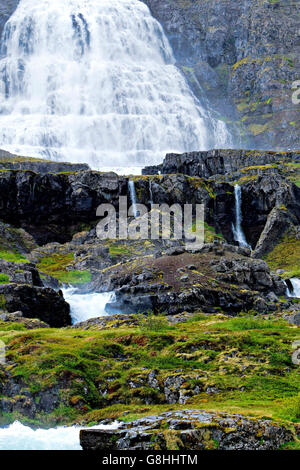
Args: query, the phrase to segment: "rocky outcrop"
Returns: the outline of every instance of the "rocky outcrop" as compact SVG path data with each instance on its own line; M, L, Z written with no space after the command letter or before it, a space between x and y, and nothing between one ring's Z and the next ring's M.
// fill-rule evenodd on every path
M273 223L275 214L279 215L278 210L281 211L280 221L283 217L286 221L286 230L291 222L296 226L300 223L300 188L294 184L278 175L271 175L269 176L260 176L245 182L242 187L242 202L243 226L247 239L254 248L257 243L261 244L260 236L265 237L263 233L269 217L269 223L266 227L266 231L270 232L270 227ZM284 230L284 223L282 219L282 223L275 224L278 234ZM276 242L276 233L274 232L270 240L270 249ZM257 256L269 250L265 247L262 252L258 245L259 250ZM271 213L275 208L279 209Z
M264 261L249 258L249 250L228 245L216 244L206 244L199 253L185 253L184 249L172 250L169 255L150 260L146 258L137 264L133 261L117 267L108 268L100 275L95 277L92 287L94 291L115 290L117 301L107 306L107 312L114 313L121 311L125 313L134 313L163 312L172 315L185 311L191 312L195 311L216 312L220 307L223 311L233 314L240 311L255 310L263 313L276 310L276 295L284 295L286 291L286 284L277 276L270 276L270 270ZM276 294L273 301L269 301L264 297L271 293Z
M278 450L284 444L293 440L293 432L282 425L275 422L252 418L248 418L237 414L216 413L199 410L186 410L169 412L154 416L139 419L130 423L121 423L116 431L96 430L80 430L80 442L84 451L134 450L225 450Z
M37 319L30 319L26 318L23 316L23 312L14 312L12 313L0 313L0 322L18 323L24 327L29 330L34 329L50 328L49 327L49 325Z
M109 202L117 205L119 196L127 194L127 179L120 177L113 173L103 174L99 172L85 171L69 173L40 175L29 171L17 171L7 170L0 173L0 207L2 220L25 229L41 244L51 241L57 241L64 242L72 238L72 234L79 230L75 229L82 224L97 220L96 211L99 204Z
M143 0L150 8L153 15L162 23L171 43L178 63L197 96L202 100L205 95L213 107L238 126L240 135L250 142L254 148L299 148L299 106L292 104L292 83L299 78L300 65L299 60L299 4L294 2L289 4L283 1L253 0L242 0L238 2L231 0L184 2L180 0Z
M33 286L40 287L44 286L38 271L34 264L30 263L14 263L3 260L0 259L0 272L9 275L9 281L18 284L27 284Z
M13 313L20 310L25 318L37 318L53 327L58 328L71 325L70 307L65 301L61 291L57 292L50 288L36 287L24 284L15 284L12 283L8 284L0 285L0 308L9 313Z
M118 211L119 203L119 197L128 195L128 178L119 176L113 173L102 173L94 171L83 171L71 173L41 175L28 171L12 171L8 170L0 173L0 207L2 220L15 226L21 227L31 234L39 244L70 241L74 233L84 224L94 224L97 220L96 212L99 205L108 202L113 204ZM206 211L206 221L211 225L215 225L217 231L225 234L228 240L232 239L231 225L234 215L233 203L234 199L232 187L228 184L215 182L209 183L205 180L191 179L183 175L167 175L162 178L158 176L152 178L134 177L138 202L146 204L150 209L150 182L153 202L160 204L165 203L169 204L204 203ZM130 201L128 196L128 205Z
M285 161L297 161L300 157L300 152L282 152L247 150L225 150L222 149L218 150L191 152L180 154L167 154L162 164L157 166L151 166L143 169L143 174L156 174L160 173L164 174L181 173L191 176L196 176L204 178L209 178L216 175L225 175L231 178L232 174L243 168L255 167L256 173L258 173L258 166L268 165Z
M286 208L275 207L270 213L263 231L261 234L254 251L253 256L257 258L261 258L270 252L271 252L278 242L288 230L292 227L291 218Z
M82 164L70 163L58 162L26 157L26 158L13 155L6 151L0 150L0 170L7 169L31 171L44 175L49 173L72 172L88 170L90 169L88 164Z

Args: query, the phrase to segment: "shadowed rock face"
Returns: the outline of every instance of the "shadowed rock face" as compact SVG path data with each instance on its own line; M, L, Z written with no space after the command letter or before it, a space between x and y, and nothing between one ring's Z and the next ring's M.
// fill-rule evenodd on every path
M164 413L160 415L147 417L128 423L120 423L119 429L115 431L95 430L81 430L80 435L80 443L84 450L152 450L153 446L157 450L167 449L172 450L178 449L195 450L214 449L214 443L218 442L218 450L272 450L279 449L281 445L292 439L292 431L288 430L283 426L272 422L255 419L248 419L240 415L219 414L211 412L188 410Z
M152 13L163 25L173 48L178 64L182 69L197 96L202 100L205 93L213 108L237 122L239 129L244 128L253 148L299 148L299 106L293 105L291 85L294 81L299 79L300 63L299 11L300 5L298 1L287 5L284 1L273 2L257 0L221 0L210 2L203 0L184 2L180 0L143 0L150 8Z
M24 284L9 284L0 286L0 290L1 306L10 313L18 311L22 311L25 318L37 318L55 328L58 328L71 325L70 307L65 301L61 291L57 292L50 288L36 287Z
M1 37L3 30L5 24L9 18L14 12L18 6L19 0L0 0L0 37Z

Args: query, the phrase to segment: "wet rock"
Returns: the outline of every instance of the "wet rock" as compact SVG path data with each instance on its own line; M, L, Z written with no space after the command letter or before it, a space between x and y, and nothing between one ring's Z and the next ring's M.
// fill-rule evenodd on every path
M96 430L81 430L80 435L80 442L83 450L106 450L152 450L154 445L157 450L165 449L170 450L200 450L217 448L221 450L273 450L278 449L285 443L293 440L293 431L286 428L281 424L275 422L252 418L248 418L237 414L218 413L186 409L181 411L173 411L154 416L139 419L130 423L120 423L118 430L114 431Z

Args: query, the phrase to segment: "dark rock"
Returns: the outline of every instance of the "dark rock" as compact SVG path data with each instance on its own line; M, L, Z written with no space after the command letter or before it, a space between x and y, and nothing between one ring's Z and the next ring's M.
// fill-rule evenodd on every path
M96 430L81 430L80 435L80 442L83 450L103 451L122 450L153 450L153 446L158 450L175 450L172 446L176 441L176 449L189 450L201 450L215 448L222 450L272 450L279 449L283 444L293 440L293 431L276 422L269 421L252 418L247 418L241 415L220 414L198 410L187 410L173 411L154 416L139 419L130 423L120 423L118 430L114 431ZM168 440L168 436L172 436L172 440Z
M49 288L35 287L27 285L8 284L6 285L0 285L0 297L2 306L7 312L12 313L18 310L22 311L25 318L37 318L53 327L57 328L71 325L70 307L65 301L61 291L57 292Z

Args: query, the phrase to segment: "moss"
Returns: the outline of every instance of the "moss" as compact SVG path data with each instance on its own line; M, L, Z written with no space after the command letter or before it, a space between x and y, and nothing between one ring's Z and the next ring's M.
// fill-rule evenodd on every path
M269 124L267 123L263 125L261 124L251 124L249 127L250 130L253 135L256 136L261 134L267 131Z
M6 300L4 295L2 294L0 294L0 309L5 310L6 306Z
M272 270L281 269L285 271L283 275L284 278L300 277L300 267L299 263L300 255L300 240L295 237L292 233L287 233L283 238L268 255L264 258Z
M0 274L0 284L5 284L9 282L10 278L7 274L1 273Z
M64 283L77 284L82 284L87 283L91 281L91 273L88 271L81 271L75 270L73 266L74 260L74 255L71 253L66 254L62 253L50 255L40 259L37 267L40 273L49 275L54 277L60 281Z
M10 262L19 263L27 263L29 262L23 255L19 253L14 251L0 250L0 259L3 259Z
M0 323L0 339L6 343L8 363L13 365L9 372L13 378L24 380L36 399L42 391L56 384L60 386L65 403L49 415L37 415L36 421L45 423L96 422L105 418L119 418L127 411L126 420L176 409L184 409L188 405L168 405L161 390L148 387L148 376L150 371L157 370L157 380L161 389L167 377L176 375L184 378L184 393L189 397L189 408L237 412L248 415L278 418L292 422L299 422L299 404L300 382L298 368L291 363L292 343L299 338L299 331L280 319L269 320L242 316L233 320L217 315L206 316L200 313L187 322L174 325L164 316L152 317L144 322L133 322L119 327L113 322L101 330L96 326L89 330L68 328L64 329L19 330L17 326ZM205 393L208 386L219 390L216 394ZM129 381L137 382L138 388L132 389L128 386ZM169 435L169 445L177 444ZM153 404L147 406L146 401L150 396ZM208 437L207 446L213 445ZM9 421L17 417L10 415ZM196 385L200 390L194 393Z

